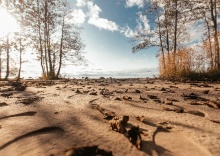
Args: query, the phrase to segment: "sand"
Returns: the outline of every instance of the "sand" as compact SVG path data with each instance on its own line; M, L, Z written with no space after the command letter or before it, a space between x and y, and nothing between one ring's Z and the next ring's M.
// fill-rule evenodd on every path
M27 86L24 92L7 82L0 82L0 156L34 156L65 155L65 150L77 146L91 146L96 145L100 148L107 151L112 151L113 156L146 156L144 155L157 156L219 156L220 150L220 83L190 82L172 82L153 79L118 79L103 78L99 79L78 79L68 80L46 81L28 80L22 81L23 85ZM130 117L126 129L128 130L133 126L139 126L141 132L142 142L140 150L132 145L126 134L122 134L118 132L111 130L109 123L98 110L94 109L94 106L98 106L110 113L118 115L126 115ZM137 120L137 116L144 118L143 122Z

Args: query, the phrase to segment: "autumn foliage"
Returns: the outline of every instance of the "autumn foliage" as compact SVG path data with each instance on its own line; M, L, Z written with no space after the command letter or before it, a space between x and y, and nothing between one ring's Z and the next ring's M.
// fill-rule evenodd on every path
M208 79L213 80L220 80L220 57L219 38L220 38L218 17L220 10L220 1L214 0L206 0L208 1L201 0L195 1L191 0L187 1L173 0L152 0L143 14L147 12L147 16L152 26L151 30L145 31L140 31L138 35L134 37L137 44L133 47L132 51L135 52L152 47L158 47L159 64L160 78L177 79L187 79L204 80ZM197 37L197 32L199 33Z
M167 52L167 54L165 54L164 61L162 56L159 57L159 63L160 77L163 78L171 79L192 80L220 80L220 71L215 68L216 64L215 59L216 55L214 51L214 44L213 42L209 42L209 40L208 39L203 41L202 45L196 46L198 47L188 48L181 48L183 49L177 51L176 54L176 58L175 65L173 64L173 60L172 60L174 53L170 53L170 57ZM220 37L220 33L218 33L219 38ZM165 62L165 67L164 65Z

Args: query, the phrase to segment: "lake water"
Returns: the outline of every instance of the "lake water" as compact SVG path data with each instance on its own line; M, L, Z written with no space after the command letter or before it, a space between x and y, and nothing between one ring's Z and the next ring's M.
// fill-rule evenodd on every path
M71 71L67 71L61 72L61 76L64 78L79 78L86 77L93 78L106 77L106 78L110 77L117 78L144 78L148 77L150 78L157 77L158 75L158 69L127 69L129 70L113 71L104 71L88 70L74 71L74 69L71 73ZM41 72L39 71L33 70L35 71L23 72L21 73L21 77L26 78L37 78L41 77Z

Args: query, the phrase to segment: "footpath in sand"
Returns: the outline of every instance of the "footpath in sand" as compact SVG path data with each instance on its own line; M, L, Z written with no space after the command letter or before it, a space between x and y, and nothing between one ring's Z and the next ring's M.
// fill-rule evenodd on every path
M66 150L75 146L92 146L96 145L101 149L112 152L113 156L143 156L147 155L154 156L219 156L220 152L220 84L215 83L193 82L182 83L163 81L155 79L103 79L60 80L58 81L43 81L27 80L23 81L21 87L18 83L4 82L0 82L0 156L36 156L67 155ZM141 133L142 142L140 151L133 145L125 135L110 129L110 124L94 106L98 106L104 110L113 114L130 116L126 129L128 130L133 126L139 126ZM142 118L141 122L136 118Z

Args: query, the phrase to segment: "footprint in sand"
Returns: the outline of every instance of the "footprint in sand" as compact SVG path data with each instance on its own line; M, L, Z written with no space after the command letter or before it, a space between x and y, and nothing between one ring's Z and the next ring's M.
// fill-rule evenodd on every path
M191 139L185 136L179 132L158 132L155 136L154 143L155 141L156 146L156 150L159 156L188 156L190 155L195 156L211 156L212 154L206 149L200 145L196 143Z

